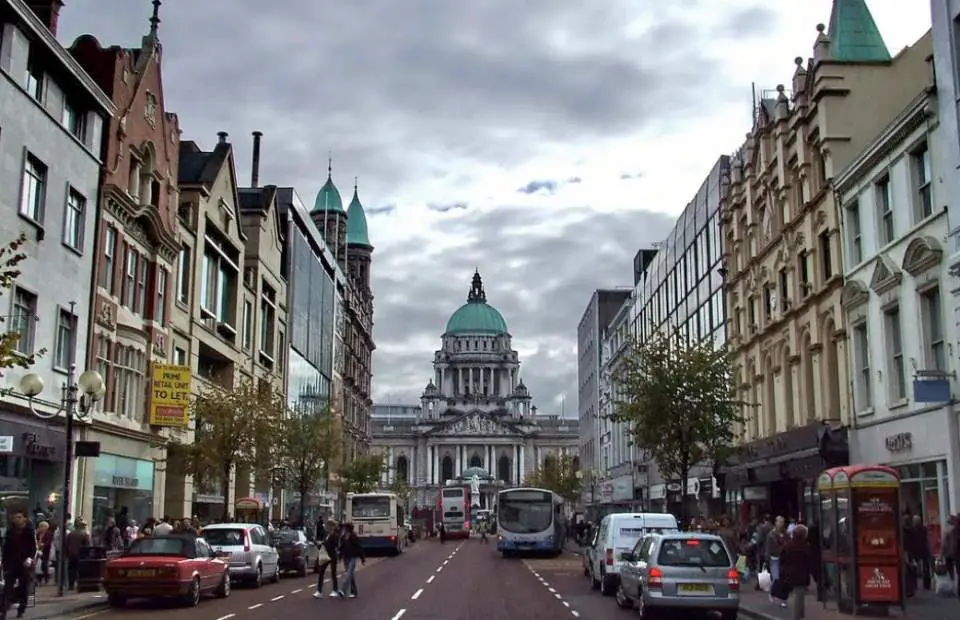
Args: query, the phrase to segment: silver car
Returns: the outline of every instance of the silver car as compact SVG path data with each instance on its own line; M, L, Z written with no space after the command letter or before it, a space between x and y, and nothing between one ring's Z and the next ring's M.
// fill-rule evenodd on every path
M258 587L268 578L271 582L279 581L280 572L278 551L273 545L265 529L260 524L244 523L220 523L206 526L202 530L202 536L219 555L229 562L229 571L232 580L246 582Z
M620 584L616 594L617 603L622 607L636 607L642 618L648 619L679 611L718 611L723 620L736 620L739 608L740 576L723 540L718 536L701 533L650 534L640 540L630 552L622 554L624 564L621 570Z

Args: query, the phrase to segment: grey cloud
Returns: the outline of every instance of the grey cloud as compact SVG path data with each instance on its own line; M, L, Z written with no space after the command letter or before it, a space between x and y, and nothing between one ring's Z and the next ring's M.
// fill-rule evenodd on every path
M518 349L535 348L536 353L523 359L523 375L541 409L551 408L550 401L564 391L571 400L576 390L575 338L577 322L591 291L600 286L632 285L632 258L637 249L666 236L674 222L669 216L638 211L599 213L584 206L582 218L549 235L533 236L516 231L543 220L540 210L522 207L504 207L488 212L466 212L441 223L441 234L462 240L461 246L440 261L424 249L424 239L415 237L387 248L376 256L374 277L377 294L377 338L389 335L396 346L429 340L432 349L399 353L378 351L375 362L379 377L390 374L376 385L385 392L418 395L431 373L432 350L436 348L447 319L466 299L473 270L479 266L490 303L503 313ZM555 357L548 355L551 347L565 348L568 354ZM490 239L496 239L496 254L490 253Z
M634 173L623 173L619 176L621 180L631 180L641 178L644 174L641 172Z
M578 184L582 183L582 178L578 176L577 176L567 179L566 182L568 184Z
M556 192L558 185L557 181L549 180L533 180L517 190L519 193L534 194L543 191L549 194L553 194Z
M428 209L436 212L445 213L456 210L466 210L469 205L465 202L454 202L452 203L440 204L432 203L428 205Z
M396 205L391 204L377 207L366 207L365 212L370 215L387 215L393 213L396 209Z

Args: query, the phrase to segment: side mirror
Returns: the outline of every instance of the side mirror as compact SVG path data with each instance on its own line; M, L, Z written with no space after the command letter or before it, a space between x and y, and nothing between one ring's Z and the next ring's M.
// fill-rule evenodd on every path
M620 554L620 559L625 562L633 562L635 561L635 557L633 553L631 552L625 552Z

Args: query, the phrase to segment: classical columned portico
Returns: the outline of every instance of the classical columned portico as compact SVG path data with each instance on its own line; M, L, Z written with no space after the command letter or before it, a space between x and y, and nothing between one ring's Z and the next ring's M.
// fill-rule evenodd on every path
M424 446L426 469L424 478L428 485L443 485L447 479L456 478L468 467L479 467L485 470L495 478L500 478L499 459L505 456L509 461L509 479L504 482L517 485L522 481L525 468L525 450L523 444L514 439L495 438L483 439L470 438L469 440L428 440ZM444 458L449 458L449 471L444 470Z

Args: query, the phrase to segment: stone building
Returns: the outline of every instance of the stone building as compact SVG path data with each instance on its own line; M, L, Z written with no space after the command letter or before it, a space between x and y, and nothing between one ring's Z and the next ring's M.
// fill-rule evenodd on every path
M90 318L90 278L98 251L96 241L98 192L103 159L101 139L117 109L109 96L56 40L58 2L29 2L0 0L0 135L0 223L0 242L4 247L23 233L27 239L19 249L27 258L16 267L20 273L4 294L5 332L18 333L17 352L28 355L47 350L30 369L4 368L0 401L0 435L6 439L4 452L0 453L0 494L26 496L31 509L55 510L62 499L64 430L58 412L69 367L75 358L78 373L87 369L87 340ZM19 383L27 372L38 376L45 385L32 404L37 413L51 419L42 420L31 412Z
M105 129L102 146L103 162L97 225L89 231L94 237L96 261L91 328L86 363L106 377L106 391L101 412L83 432L83 439L101 442L101 457L79 460L78 485L85 492L78 511L99 526L109 511L127 505L132 518L142 519L164 509L167 428L149 424L148 377L152 363L168 363L171 355L169 319L173 306L171 291L179 246L176 213L179 197L177 178L181 130L176 115L166 110L162 82L162 48L159 37L159 2L155 2L149 29L138 48L104 47L91 35L80 36L69 51L116 104L118 112Z
M724 241L728 337L735 359L735 375L746 420L740 453L724 467L728 509L745 519L762 511L813 518L815 478L823 467L848 460L846 429L850 422L847 363L847 328L840 301L843 279L841 221L831 181L926 83L929 73L925 62L931 51L930 34L892 58L864 2L836 1L828 28L819 25L811 60L797 59L790 90L781 86L756 101L754 126L732 161L729 181L722 187L721 206Z
M358 454L366 452L370 444L370 426L372 366L372 357L375 346L373 338L373 296L370 283L373 248L369 239L366 216L358 195L358 189L355 182L353 196L348 208L344 210L340 193L332 179L332 165L328 165L328 179L319 191L310 215L345 276L347 284L342 290L342 352L341 385L338 396L343 422L345 445L345 456L348 461Z
M441 337L441 347L434 355L434 375L423 392L420 407L378 406L373 422L371 450L385 452L389 466L383 482L387 486L399 478L407 480L413 492L413 501L420 506L433 506L438 488L447 481L460 478L467 468L480 468L482 506L489 507L497 490L519 484L550 456L570 455L578 468L578 420L540 414L519 374L520 359L517 351L512 349L512 337L500 312L488 303L480 274L475 272L466 302L452 314Z

